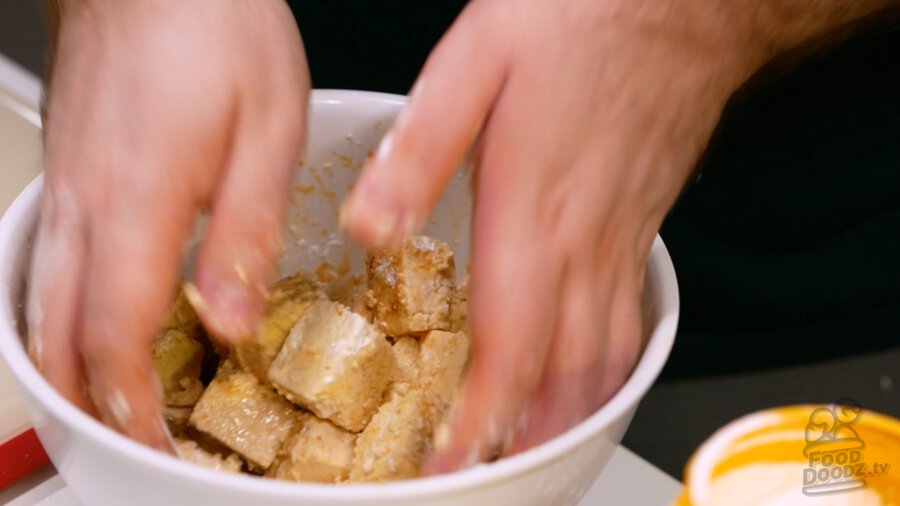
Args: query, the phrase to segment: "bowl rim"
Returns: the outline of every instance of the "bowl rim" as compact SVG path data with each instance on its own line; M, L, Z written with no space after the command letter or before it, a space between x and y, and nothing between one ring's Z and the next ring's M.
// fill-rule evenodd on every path
M41 172L17 197L0 220L0 280L7 289L0 315L0 353L23 390L46 410L81 436L113 453L119 453L141 466L146 466L161 474L188 478L197 485L206 484L221 490L236 490L265 497L318 500L383 499L418 497L425 498L490 486L506 481L563 458L587 441L600 436L603 429L635 407L662 370L673 344L679 315L679 295L674 266L661 238L657 234L648 257L648 274L655 273L664 289L656 293L655 300L660 316L634 369L626 382L606 404L580 423L559 436L517 455L449 474L380 484L348 484L340 486L269 480L247 475L234 475L200 467L142 445L109 428L78 409L48 384L29 359L16 329L11 297L13 284L20 279L14 267L24 243L32 233L44 178ZM310 104L347 104L364 107L368 105L404 105L407 97L384 93L349 90L313 90Z

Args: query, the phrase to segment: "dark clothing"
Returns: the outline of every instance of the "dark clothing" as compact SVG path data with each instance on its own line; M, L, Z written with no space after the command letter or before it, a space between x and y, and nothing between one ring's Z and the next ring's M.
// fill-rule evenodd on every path
M900 65L900 24L864 34L823 55L809 59L782 76L732 102L706 156L700 181L690 187L667 219L661 232L675 263L682 300L681 326L667 373L674 375L721 373L823 359L900 345Z
M681 324L674 352L665 373L668 377L712 374L782 365L900 345L900 120L900 26L872 30L733 100L703 162L702 179L690 185L662 227L662 235L674 260L682 297ZM406 93L429 52L466 1L323 2L308 0L292 2L306 43L314 87L351 88Z

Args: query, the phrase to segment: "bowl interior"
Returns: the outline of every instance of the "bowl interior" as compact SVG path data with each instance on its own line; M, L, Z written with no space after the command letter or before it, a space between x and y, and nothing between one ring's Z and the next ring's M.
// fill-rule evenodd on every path
M384 497L421 489L422 493L436 493L453 487L470 487L518 473L546 461L560 458L634 407L658 375L668 355L677 325L678 307L677 284L668 254L658 237L649 257L643 310L645 346L640 361L625 386L600 410L567 433L524 453L488 465L450 475L377 486L357 485L340 487L275 482L248 477L233 477L189 465L135 444L77 410L46 383L27 358L23 344L26 331L23 313L23 297L37 212L37 203L42 182L40 177L23 192L0 223L0 273L8 289L0 322L0 351L29 396L78 430L96 439L98 444L113 445L153 466L192 476L219 486L239 486L262 490L304 491L327 496L350 494L352 489L366 490ZM377 93L324 90L313 92L307 153L294 182L291 207L284 238L285 252L280 265L283 276L301 269L319 269L331 276L364 272L362 251L337 233L337 210L363 165L405 103L405 97ZM455 252L458 278L464 277L469 257L469 218L472 210L468 169L463 166L452 180L423 233L448 242ZM198 233L195 245L202 239Z

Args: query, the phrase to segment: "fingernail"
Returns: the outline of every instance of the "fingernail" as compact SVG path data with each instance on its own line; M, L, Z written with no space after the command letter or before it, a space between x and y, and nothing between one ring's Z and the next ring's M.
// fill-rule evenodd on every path
M415 214L411 212L406 212L403 216L401 223L401 227L400 231L402 237L406 237L411 235L417 231L421 226L421 219Z
M362 229L368 231L361 234L363 239L368 239L367 247L380 248L390 246L402 239L407 233L406 228L416 225L383 204L379 200L365 195L353 196L343 204L339 218L339 225L342 231L353 233Z
M213 332L219 337L234 341L239 340L253 333L252 323L253 317L250 288L247 284L236 279L217 277L213 275L206 275L198 279L199 289L189 290L190 283L185 288L185 294L198 312L203 316Z
M449 426L446 422L442 422L435 431L433 441L434 439L434 447L435 451L441 451L447 449L451 443L451 432Z
M387 161L393 153L393 131L390 131L384 136L379 145L376 155L376 159L379 163L383 163Z
M374 247L386 247L392 242L392 238L396 235L398 222L397 218L389 213L384 213L374 212L371 218L371 230L372 234L371 238Z
M341 207L338 218L338 226L340 231L345 234L349 232L351 223L354 221L353 210L353 197L351 196L344 201Z
M167 424L162 416L157 417L157 422L163 435L165 442L165 447L159 449L164 452L180 458L181 456L179 452L174 438Z

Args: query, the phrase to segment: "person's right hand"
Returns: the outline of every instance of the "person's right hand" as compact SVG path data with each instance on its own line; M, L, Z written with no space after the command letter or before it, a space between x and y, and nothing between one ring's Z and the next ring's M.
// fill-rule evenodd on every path
M219 339L232 343L249 335L262 308L266 289L273 276L292 175L302 148L309 84L305 53L291 13L282 0L142 0L63 0L47 106L45 149L46 177L31 273L28 312L30 354L47 380L71 401L127 435L159 449L171 450L160 415L160 396L149 349L172 299L185 246L198 210L209 209L210 219L194 278L203 301L199 309L205 325Z

